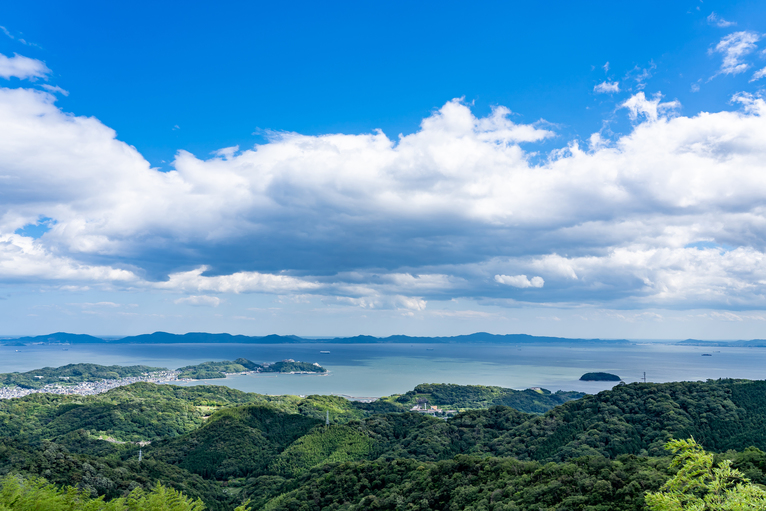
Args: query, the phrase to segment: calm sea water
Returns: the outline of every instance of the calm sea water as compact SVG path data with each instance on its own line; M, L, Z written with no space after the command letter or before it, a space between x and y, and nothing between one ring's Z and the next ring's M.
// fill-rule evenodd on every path
M331 372L325 376L299 375L242 375L199 383L224 385L245 391L267 394L343 394L355 396L381 396L405 392L420 383L447 383L492 385L520 389L537 386L553 390L575 390L593 393L612 387L610 383L582 382L578 379L584 372L603 371L617 374L627 382L640 381L645 371L647 381L659 382L733 378L766 379L766 348L718 348L684 347L665 344L639 344L622 347L596 347L525 345L513 346L452 344L305 344L246 345L238 344L124 345L72 345L67 351L51 346L0 347L0 372L25 371L46 366L61 366L69 363L88 362L106 365L130 365L141 364L172 369L209 360L231 360L242 357L258 362L273 362L288 358L319 363ZM714 355L702 357L702 352Z

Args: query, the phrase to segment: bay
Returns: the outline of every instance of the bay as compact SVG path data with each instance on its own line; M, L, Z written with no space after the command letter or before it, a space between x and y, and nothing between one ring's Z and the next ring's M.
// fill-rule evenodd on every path
M491 385L519 389L541 387L551 390L575 390L593 393L613 387L611 382L580 382L579 377L586 372L603 371L618 374L626 383L641 381L644 371L649 382L689 381L723 378L766 379L766 348L710 348L657 343L635 344L626 346L560 345L434 344L348 344L302 343L298 344L134 344L120 345L98 344L61 346L37 345L18 347L0 346L0 372L26 371L46 366L54 367L72 363L87 362L105 365L148 365L173 369L210 360L231 360L242 357L258 362L273 362L289 358L320 364L330 371L328 375L238 375L227 378L188 383L183 385L206 384L224 385L244 391L275 395L340 394L354 396L382 396L406 392L419 383L446 383Z

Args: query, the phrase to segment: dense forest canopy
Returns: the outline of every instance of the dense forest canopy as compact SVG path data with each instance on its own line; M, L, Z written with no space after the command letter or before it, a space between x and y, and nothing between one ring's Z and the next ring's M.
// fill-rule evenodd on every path
M150 493L159 483L192 499L201 499L210 510L231 510L249 500L252 509L518 509L647 510L646 493L659 492L676 471L664 446L673 438L693 438L720 463L725 460L756 484L766 484L766 381L721 380L717 381L619 385L612 390L574 399L543 391L512 391L495 387L423 384L407 393L370 403L359 403L332 396L264 396L216 386L181 387L138 383L94 396L33 395L0 401L0 475L16 474L25 478L42 477L55 486L72 485L89 498L102 496L108 501L125 497L138 488ZM444 419L407 411L410 404L426 397L435 404L463 409L455 417ZM513 399L525 412L496 402ZM550 406L545 412L535 411L543 402Z

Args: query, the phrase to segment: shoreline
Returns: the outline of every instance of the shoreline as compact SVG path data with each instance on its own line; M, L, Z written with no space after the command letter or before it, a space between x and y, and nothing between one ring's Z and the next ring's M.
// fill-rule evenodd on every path
M325 373L302 371L279 373L265 373L258 371L248 371L240 373L225 373L225 378L200 379L186 378L178 378L180 371L161 371L138 377L129 377L111 380L104 380L89 382L82 382L71 385L67 385L59 383L46 385L38 389L29 388L0 386L0 399L11 399L23 397L33 394L47 394L87 396L100 394L116 388L142 382L161 384L180 384L180 386L187 386L196 382L205 382L214 385L216 381L225 380L235 376L262 374L271 374L275 376L267 376L275 378L280 374L289 375L301 375L324 376L330 375L330 370Z

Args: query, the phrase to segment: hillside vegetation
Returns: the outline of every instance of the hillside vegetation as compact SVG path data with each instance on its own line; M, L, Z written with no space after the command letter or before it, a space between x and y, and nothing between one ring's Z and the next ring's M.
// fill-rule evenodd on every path
M442 384L419 384L413 390L389 400L403 405L408 409L423 400L432 405L462 409L486 408L492 406L508 406L520 410L532 413L543 413L558 405L574 399L580 399L587 394L573 391L559 391L552 393L545 389L529 389L522 391L493 386Z
M373 403L356 403L334 396L262 396L214 386L179 387L139 383L89 397L40 394L0 402L0 476L13 473L32 481L39 476L57 486L72 485L90 499L101 495L108 501L127 497L137 489L150 493L158 483L191 499L200 499L210 510L230 510L248 501L253 509L296 510L343 509L629 510L646 510L645 494L659 492L674 473L665 445L673 438L692 438L715 455L716 464L727 460L755 484L766 484L766 381L721 380L717 381L619 385L612 390L567 401L567 395L476 386L420 385L410 392ZM468 409L447 420L402 410L426 397L433 404ZM544 413L532 413L548 399L566 400ZM526 412L495 403L511 397L528 408ZM324 425L329 411L330 426Z

